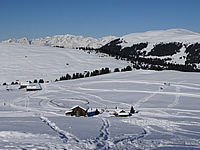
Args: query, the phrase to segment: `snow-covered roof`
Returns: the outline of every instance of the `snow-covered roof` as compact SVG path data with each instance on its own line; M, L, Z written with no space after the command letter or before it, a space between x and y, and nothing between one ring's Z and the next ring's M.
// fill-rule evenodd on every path
M71 108L72 110L78 107L79 107L84 110L86 111L90 108L86 105L76 105Z
M29 82L20 82L20 86L28 86L29 84Z
M130 114L126 112L121 112L123 113L118 113L118 116L129 116Z
M117 113L121 113L126 111L122 109L121 109L116 109L115 112Z
M27 90L41 90L42 88L40 84L38 83L32 83L27 86Z
M72 110L68 110L66 111L64 112L66 113L72 113Z
M124 111L126 110L121 109L118 109L114 111L116 112L118 116L129 116L130 114L131 113Z

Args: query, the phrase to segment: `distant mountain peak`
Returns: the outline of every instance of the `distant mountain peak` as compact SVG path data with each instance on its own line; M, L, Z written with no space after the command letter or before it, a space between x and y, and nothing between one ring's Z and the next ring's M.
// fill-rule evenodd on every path
M68 48L76 48L83 47L98 48L104 45L117 38L118 37L112 36L108 36L100 38L94 39L96 38L88 37L84 37L80 35L79 36L75 35L65 34L67 35L56 35L52 37L38 38L29 40L26 38L25 37L20 39L11 39L4 41L1 42L4 43L15 43L28 44L46 46L52 46L52 47L56 46L60 46Z
M1 42L4 43L17 43L28 44L45 46L49 46L53 47L55 46L59 46L67 48L77 48L82 47L99 48L114 40L118 38L119 37L112 36L108 36L100 38L84 37L80 35L75 35L67 34L65 35L56 35L52 37L38 38L29 40L25 37L20 39L11 39L4 41ZM133 46L131 45L135 43L148 42L154 43L167 42L175 42L173 41L180 42L186 42L184 41L191 42L199 42L200 33L196 33L185 29L169 29L167 30L157 30L149 31L141 33L132 33L121 37L121 40L123 40L122 47Z

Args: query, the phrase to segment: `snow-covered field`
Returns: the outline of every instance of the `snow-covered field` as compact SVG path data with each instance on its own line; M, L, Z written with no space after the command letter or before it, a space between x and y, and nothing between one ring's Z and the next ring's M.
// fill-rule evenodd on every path
M6 91L5 86L0 86L0 149L30 149L34 148L39 149L182 149L200 149L200 82L198 73L190 73L170 71L164 71L160 72L152 71L141 71L136 71L116 73L82 79L42 84L43 90L35 92L27 92L24 90L18 90L16 86L9 86L13 91ZM65 111L77 104L85 104L94 109L106 109L110 112L106 112L94 117L68 117L64 115ZM134 114L130 117L112 117L110 114L116 109L123 109L129 112L132 105L138 113Z
M6 90L7 86L2 86L3 82L11 83L13 81L18 80L23 81L43 78L42 79L52 81L67 73L83 72L87 70L91 71L105 67L112 69L117 68L124 68L128 63L124 61L118 61L113 58L107 57L102 54L89 53L77 50L14 44L10 44L0 43L0 50L1 53L0 66L0 149L101 149L186 149L200 149L200 86L199 73L191 73L171 71L144 71L140 70L136 71L114 73L98 76L80 79L66 81L43 83L41 91L29 92L23 89L19 90L19 85L9 85L9 91ZM65 112L75 105L89 105L89 111L94 110L107 110L97 116L91 117L69 117L65 116ZM115 117L112 115L114 111L118 111L122 109L129 112L132 105L137 112L129 117Z
M92 71L103 68L108 67L112 70L117 67L123 68L129 64L125 61L119 61L113 58L108 57L104 54L95 54L95 52L89 54L81 50L72 49L64 48L59 48L40 46L33 45L4 43L0 43L0 52L1 56L0 61L0 84L7 83L9 84L18 80L21 82L43 79L47 81L58 79L62 76L65 76L67 73L71 75L74 73L84 73L84 71Z

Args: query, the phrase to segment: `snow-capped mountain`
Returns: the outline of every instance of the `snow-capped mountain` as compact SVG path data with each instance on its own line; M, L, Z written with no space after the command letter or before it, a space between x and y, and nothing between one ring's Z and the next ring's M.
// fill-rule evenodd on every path
M133 61L139 62L140 68L145 67L141 63L158 65L163 67L168 66L169 63L175 65L193 65L197 67L195 68L200 68L200 33L196 33L188 30L182 29L171 29L167 30L150 31L142 33L134 33L123 36L119 38L113 36L109 36L97 39L91 37L87 37L71 35L67 34L68 35L58 35L51 37L41 38L29 40L27 38L17 39L10 39L1 43L19 43L44 46L58 47L73 48L73 49L82 47L86 48L93 48L97 49L101 52L113 55L114 56L127 58ZM172 69L171 67L166 69Z
M30 42L25 36L24 38L16 39L12 38L5 41L1 41L1 43L17 43L26 44L30 44Z
M167 63L185 65L189 65L194 64L199 67L200 61L200 34L190 31L183 29L170 29L168 30L154 31L150 31L142 33L135 33L126 35L120 38L116 39L99 49L99 51L110 54L116 56L124 57L134 61L137 61L141 63L146 63L146 61L151 64L156 62L157 65L167 65ZM157 62L159 58L159 63Z
M66 35L57 35L52 37L40 38L29 40L27 38L15 39L11 39L4 41L1 42L4 43L16 43L27 44L43 46L49 46L53 47L56 46L68 48L76 48L83 47L98 48L103 46L104 45L117 38L118 37L113 36L109 36L96 39L91 37L89 37L77 36L68 34Z

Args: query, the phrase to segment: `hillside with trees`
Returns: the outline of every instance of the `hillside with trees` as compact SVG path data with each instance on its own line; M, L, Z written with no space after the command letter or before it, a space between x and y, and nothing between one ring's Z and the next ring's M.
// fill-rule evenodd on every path
M174 40L171 40L173 38L172 36L173 30L165 31L165 35L160 35L155 41L152 32L144 33L139 36L138 34L133 36L128 35L114 40L105 45L100 48L96 49L97 52L109 54L111 56L115 57L116 59L120 59L124 60L125 59L132 62L134 68L138 69L159 70L171 70L199 72L200 70L200 40L197 42L197 34L194 33L195 40L191 39L186 40L187 35L182 35L178 38L174 38ZM194 34L187 31L190 36ZM182 30L178 30L180 35ZM166 37L169 36L170 39L169 41ZM143 40L141 36L145 36ZM142 39L141 41L136 39ZM198 35L199 40L200 36ZM144 40L146 39L148 36L148 39ZM164 37L167 39L162 38ZM185 41L181 40L184 39Z

